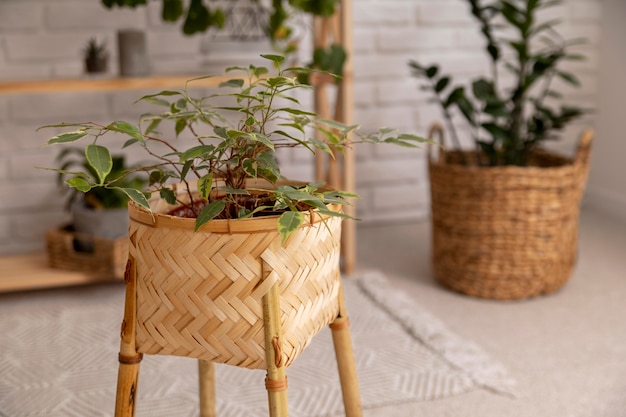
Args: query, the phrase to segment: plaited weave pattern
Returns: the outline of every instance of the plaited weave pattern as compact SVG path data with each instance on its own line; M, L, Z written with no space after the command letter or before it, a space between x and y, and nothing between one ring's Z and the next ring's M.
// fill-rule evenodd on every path
M215 220L197 232L193 232L194 219L182 219L156 214L152 225L145 220L152 216L134 206L130 208L130 254L137 264L137 352L185 356L254 369L265 369L265 358L262 299L275 282L279 282L281 317L283 333L281 348L283 362L287 367L318 332L335 319L338 313L338 294L340 286L339 259L341 218L327 218L323 223L316 214L282 245L276 227L277 217L231 221Z
M460 152L445 152L438 161L431 160L429 166L432 212L432 258L435 275L448 287L473 296L496 299L519 299L555 291L569 279L576 260L577 250L579 208L587 176L591 137L582 139L576 157L569 159L544 150L536 151L531 167L504 166L494 167L483 167L460 165ZM466 153L465 159L470 160L474 154Z

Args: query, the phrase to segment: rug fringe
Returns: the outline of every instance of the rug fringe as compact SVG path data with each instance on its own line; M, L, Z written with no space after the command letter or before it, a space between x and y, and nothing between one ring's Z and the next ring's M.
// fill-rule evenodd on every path
M421 307L406 295L390 287L386 278L379 271L362 271L355 281L364 294L404 327L408 333L439 354L443 359L456 368L464 372L479 385L496 393L516 398L518 394L516 388L517 383L508 373L504 366L492 360L480 346L449 331L443 322Z

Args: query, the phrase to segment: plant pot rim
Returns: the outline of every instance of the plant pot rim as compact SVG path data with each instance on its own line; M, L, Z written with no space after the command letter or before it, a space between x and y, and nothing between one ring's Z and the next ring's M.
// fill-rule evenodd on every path
M153 227L178 229L195 230L196 219L179 217L166 214L169 210L181 206L167 204L161 197L157 196L149 200L152 212L130 200L128 207L128 212L131 220ZM253 233L273 231L278 232L278 220L279 214L241 219L213 219L201 227L197 232L224 233L228 234L243 233ZM280 180L274 185L267 181L258 179L249 179L246 187L263 188L270 190L277 186L284 185L305 186L307 182L300 181ZM320 214L318 209L305 212L305 221L302 227L309 226L327 220L330 216ZM179 194L184 197L187 193L184 183L170 186ZM328 208L334 212L341 212L343 207L339 204L329 204ZM196 192L196 181L189 182L191 192ZM319 190L328 191L334 189L329 186L322 186Z

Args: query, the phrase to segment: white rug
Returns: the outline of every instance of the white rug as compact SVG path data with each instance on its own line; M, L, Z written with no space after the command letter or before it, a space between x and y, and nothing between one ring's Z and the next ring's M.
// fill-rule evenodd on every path
M113 414L119 343L119 328L123 307L123 285L104 285L4 296L0 300L0 417L109 416ZM473 390L486 389L499 394L513 395L514 381L476 345L449 332L442 323L410 299L389 287L379 273L362 273L355 279L345 279L345 290L363 405L365 409L392 404L440 399ZM316 417L342 415L343 408L330 331L325 328L287 371L289 379L289 409L291 417ZM197 361L185 358L161 356L145 356L140 368L137 417L189 417L198 415L197 394ZM265 373L216 364L218 411L219 417L254 417L267 415L267 401L264 386Z

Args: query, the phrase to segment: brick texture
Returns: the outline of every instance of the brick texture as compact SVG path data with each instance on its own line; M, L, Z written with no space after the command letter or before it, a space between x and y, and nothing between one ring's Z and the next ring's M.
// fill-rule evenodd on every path
M469 15L466 2L462 0L353 0L355 122L370 130L382 126L389 126L424 135L433 121L441 119L439 109L428 103L428 96L420 91L418 81L411 77L407 62L412 59L427 63L438 63L460 83L488 69L478 28ZM90 36L106 41L111 57L108 77L117 74L116 30L131 26L146 31L151 70L155 73L214 73L229 65L258 61L258 53L270 50L266 42L240 43L209 35L186 37L180 34L178 26L161 22L159 2L151 2L147 8L106 10L98 5L99 0L0 0L0 81L84 76L81 52ZM155 91L100 92L3 95L0 88L0 255L43 249L45 230L67 220L62 197L51 172L36 170L35 166L50 166L59 149L41 145L58 130L36 131L37 127L49 123L90 120L106 122L118 119L134 122L141 113L150 109L144 104L132 104L139 95ZM422 219L428 215L428 191L425 150L410 150L395 147L366 145L357 149L357 191L363 198L357 202L357 213L364 221L375 222ZM597 108L601 4L598 0L569 0L544 17L562 19L561 32L567 37L586 37L589 41L578 49L590 57L587 61L568 63L568 69L578 73L584 88L568 91L566 95L588 107ZM279 154L283 173L290 177L305 180L313 179L312 158L303 150L289 150ZM592 117L566 132L573 138L558 146L571 150L582 125L594 125ZM144 156L129 154L131 162Z

